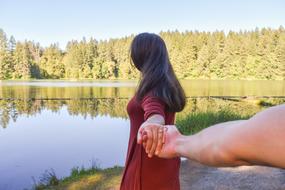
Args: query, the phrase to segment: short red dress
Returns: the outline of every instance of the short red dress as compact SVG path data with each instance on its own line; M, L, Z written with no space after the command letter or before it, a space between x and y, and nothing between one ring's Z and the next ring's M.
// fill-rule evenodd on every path
M159 158L155 156L151 158L148 157L142 145L137 144L137 136L138 130L142 123L147 120L150 116L154 114L158 114L164 117L166 124L174 124L175 113L166 111L166 106L164 102L158 98L149 94L144 97L142 101L137 101L136 97L133 97L128 104L127 109L128 114L130 119L130 135L128 147L127 157L124 171L121 183L120 190L180 190L179 176L180 162L180 158L166 159Z

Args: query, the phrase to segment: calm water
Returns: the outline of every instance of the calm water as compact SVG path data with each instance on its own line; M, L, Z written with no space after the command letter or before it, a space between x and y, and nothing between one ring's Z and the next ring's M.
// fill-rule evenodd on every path
M0 82L0 190L30 188L33 183L33 177L37 182L44 171L52 168L59 177L68 176L72 167L79 166L89 167L95 163L103 168L124 164L129 132L129 124L125 108L128 101L135 91L136 81L96 81L72 82L58 81L54 82L46 81L10 82ZM181 81L188 97L211 96L285 96L285 81L201 81ZM214 107L231 106L231 109L258 111L259 107L229 102L222 100L197 99L197 100L190 99L184 113Z
M136 81L98 81L72 82L58 81L54 82L46 81L16 82L0 82L0 98L14 98L18 99L37 98L100 98L121 97L128 98L132 96L135 90L136 85ZM185 90L187 96L285 96L285 81L229 81L207 80L183 80L182 84Z

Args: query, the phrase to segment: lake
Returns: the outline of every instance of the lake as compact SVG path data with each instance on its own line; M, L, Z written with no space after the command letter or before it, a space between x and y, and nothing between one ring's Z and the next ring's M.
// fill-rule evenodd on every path
M104 168L119 165L123 166L127 149L129 130L129 122L125 108L128 101L133 95L136 89L136 81L18 81L1 81L0 87L0 190L11 190L31 188L34 182L39 180L46 170L54 170L58 177L68 176L73 167L90 167L94 165ZM254 113L260 110L260 106L248 103L224 100L216 97L220 96L235 97L239 96L262 97L280 97L285 96L285 81L220 81L198 80L182 80L182 84L186 92L188 104L183 112L177 115L181 117L188 112L228 106L238 112L246 111ZM215 98L208 98L210 96Z

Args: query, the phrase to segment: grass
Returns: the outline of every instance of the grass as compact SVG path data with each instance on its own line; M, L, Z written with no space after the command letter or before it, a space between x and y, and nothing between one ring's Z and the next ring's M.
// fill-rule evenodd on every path
M268 98L270 99L261 99L258 103L258 105L265 107L267 107L279 105L285 103L285 99L281 98L276 99L272 98L273 99Z
M77 167L72 169L70 176L59 180L53 171L48 171L44 174L40 180L40 182L35 185L34 189L37 190L94 190L105 190L118 189L120 183L122 171L123 167L114 166L116 167L105 169L100 169L96 167L92 167L88 169L82 168Z
M196 133L205 128L215 124L228 121L237 120L247 119L251 116L249 115L241 115L229 110L230 109L224 109L214 112L215 111L198 112L193 112L189 114L185 117L177 119L177 120L176 124L181 133L188 135Z

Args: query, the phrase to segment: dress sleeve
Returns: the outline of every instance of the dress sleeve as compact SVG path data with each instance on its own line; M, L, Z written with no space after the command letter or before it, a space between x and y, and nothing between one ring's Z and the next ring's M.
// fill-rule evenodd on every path
M146 95L143 99L141 104L144 111L144 120L146 120L151 116L155 114L158 114L164 117L162 118L165 118L165 103L157 97Z

